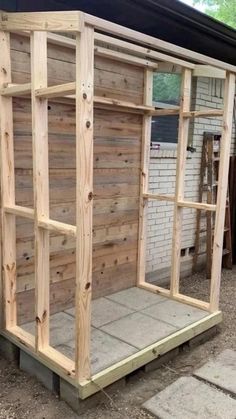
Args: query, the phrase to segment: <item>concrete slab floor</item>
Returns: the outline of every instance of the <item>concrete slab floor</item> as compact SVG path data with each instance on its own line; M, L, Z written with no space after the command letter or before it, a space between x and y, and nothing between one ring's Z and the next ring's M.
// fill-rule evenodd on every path
M236 352L232 350L227 349L220 354L217 358L208 362L195 372L194 375L211 383L223 389L224 390L229 392L236 396Z
M133 310L106 298L102 297L92 301L92 311L91 322L92 326L96 327L100 327L108 323L119 319L133 312ZM65 312L71 315L75 317L75 309L74 307Z
M92 328L91 337L91 365L92 375L112 365L121 360L126 358L136 352L138 352L136 348L100 330ZM65 344L59 345L55 348L60 352L70 358L74 359L75 349L75 341L71 340Z
M91 357L92 373L98 372L133 354L155 342L198 320L208 314L203 311L178 302L171 301L166 298L145 290L134 287L92 301ZM69 358L74 359L75 344L74 326L75 328L75 311L73 308L50 316L50 344ZM22 326L22 328L34 335L35 327L34 321Z
M162 302L162 304L156 304L149 307L142 311L142 313L151 317L162 321L170 324L178 328L182 328L192 323L201 319L207 315L206 311L201 310L197 308L175 301L171 300L167 300Z
M50 316L50 345L54 347L60 344L63 344L70 340L74 339L75 331L74 333L75 327L75 320L70 315L63 312L60 312ZM31 322L23 325L22 328L33 335L35 334L35 323Z
M166 300L166 298L164 297L136 287L132 287L132 288L127 289L110 295L106 297L108 299L114 301L131 309L135 311L139 311L154 304L157 304L158 302L162 302Z
M181 377L176 381L165 389L147 401L143 406L146 410L160 419L181 419L185 418L190 419L211 419L215 418L220 419L236 419L236 400L216 389L192 377Z
M142 349L175 332L177 329L174 327L165 323L152 318L141 313L134 313L121 319L110 323L100 328L107 333L120 339L134 346L139 349Z

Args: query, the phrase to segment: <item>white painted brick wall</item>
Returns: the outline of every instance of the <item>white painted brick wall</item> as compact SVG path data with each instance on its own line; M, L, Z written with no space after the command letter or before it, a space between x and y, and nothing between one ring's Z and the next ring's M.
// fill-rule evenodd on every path
M148 214L146 264L146 272L150 274L152 272L158 271L171 266L171 253L172 239L173 217L173 204L168 202L160 201L149 201ZM198 201L200 167L201 157L201 151L204 131L212 131L219 132L221 129L221 118L213 117L215 118L197 118L191 124L189 132L190 137L190 141L196 149L196 153L189 153L186 166L185 187L185 200ZM153 151L152 149L151 153L149 177L149 188L151 193L174 194L175 188L176 158L176 150L171 150ZM200 110L206 108L222 108L223 101L222 97L223 87L223 81L206 78L193 78L192 103L191 110ZM182 239L181 248L190 248L194 246L195 238L196 216L196 210L184 208ZM231 154L235 154L235 123L234 123ZM183 261L191 258L188 254L182 258Z

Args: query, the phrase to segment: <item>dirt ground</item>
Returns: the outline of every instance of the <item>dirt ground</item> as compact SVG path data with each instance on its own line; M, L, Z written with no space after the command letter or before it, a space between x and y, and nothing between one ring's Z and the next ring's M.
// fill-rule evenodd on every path
M190 374L197 368L203 364L212 356L216 355L226 348L231 349L236 349L236 333L235 329L236 319L236 266L232 271L223 271L221 291L221 309L224 315L224 320L219 328L220 333L204 344L193 349L181 352L174 360L164 365L158 370L147 373L140 371L130 376L126 386L110 395L107 399L98 406L89 410L85 414L78 416L82 419L147 419L152 417L141 409L142 403L181 376ZM78 417L68 406L45 389L37 382L10 364L5 359L0 359L0 418L8 419L15 418L22 419L27 418L44 419L73 419ZM181 291L185 291L190 296L204 298L209 291L208 282L203 275L198 274L193 277L181 281Z

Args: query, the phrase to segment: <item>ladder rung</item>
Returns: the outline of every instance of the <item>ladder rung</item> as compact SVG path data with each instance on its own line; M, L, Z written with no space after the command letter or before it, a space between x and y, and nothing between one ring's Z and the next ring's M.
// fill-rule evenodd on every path
M228 249L223 249L223 254L222 252L223 256L224 256L231 253L232 252Z

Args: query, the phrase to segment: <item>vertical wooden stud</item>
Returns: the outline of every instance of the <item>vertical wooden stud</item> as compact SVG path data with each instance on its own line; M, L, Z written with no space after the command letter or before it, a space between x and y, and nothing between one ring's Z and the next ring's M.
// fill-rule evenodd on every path
M91 305L92 283L92 224L93 202L93 96L94 74L94 28L85 25L83 32L77 35L76 42L76 174L77 179L76 188L76 223L77 227L76 262L76 352L75 364L77 380L80 382L90 378L91 374L90 367L90 345L91 323Z
M210 309L212 313L219 309L219 300L221 276L222 253L225 217L225 211L227 192L230 149L232 130L233 114L235 90L235 74L227 72L226 75L225 85L224 102L222 137L220 141L220 159L217 194L217 204L214 233L213 252L212 263L211 280L210 303Z
M138 258L137 281L137 285L145 282L146 250L146 228L148 212L148 201L143 196L143 194L148 193L149 185L149 161L150 157L151 135L151 127L152 117L147 115L143 115L142 138L141 163L140 186L139 228L138 249ZM152 106L153 78L153 71L149 69L144 69L144 105Z
M211 204L215 204L213 197L214 196L213 191L213 167L214 145L214 140L211 136L207 136L206 141L206 148L207 170L207 203ZM211 277L212 253L212 244L213 218L214 214L210 211L207 211L206 214L206 268L207 278L210 279Z
M11 206L15 204L15 187L14 164L13 122L12 99L11 97L0 96L0 123L1 145L1 216L2 230L1 234L2 238L2 257L3 271L4 315L3 325L7 330L15 326L17 322L16 291L16 237L15 216L11 214L6 214L3 210L4 206ZM9 33L0 31L0 38L1 51L0 58L0 83L1 87L6 83L11 83L10 41L10 37Z
M179 119L178 138L177 155L176 178L175 194L174 217L172 247L171 281L170 291L172 296L178 294L179 290L180 263L181 243L182 218L184 209L178 206L178 201L184 200L184 192L185 172L187 153L189 122L189 118L183 117L183 112L190 112L191 96L191 82L192 72L188 69L184 69L182 74L181 97Z
M38 226L38 221L49 218L49 191L48 158L48 120L47 99L39 98L35 97L35 90L40 88L47 87L47 32L35 31L31 36L31 73L32 93L31 97L32 101L32 127L33 149L34 190L35 222L35 258L36 320L36 350L41 350L49 345L49 232Z

